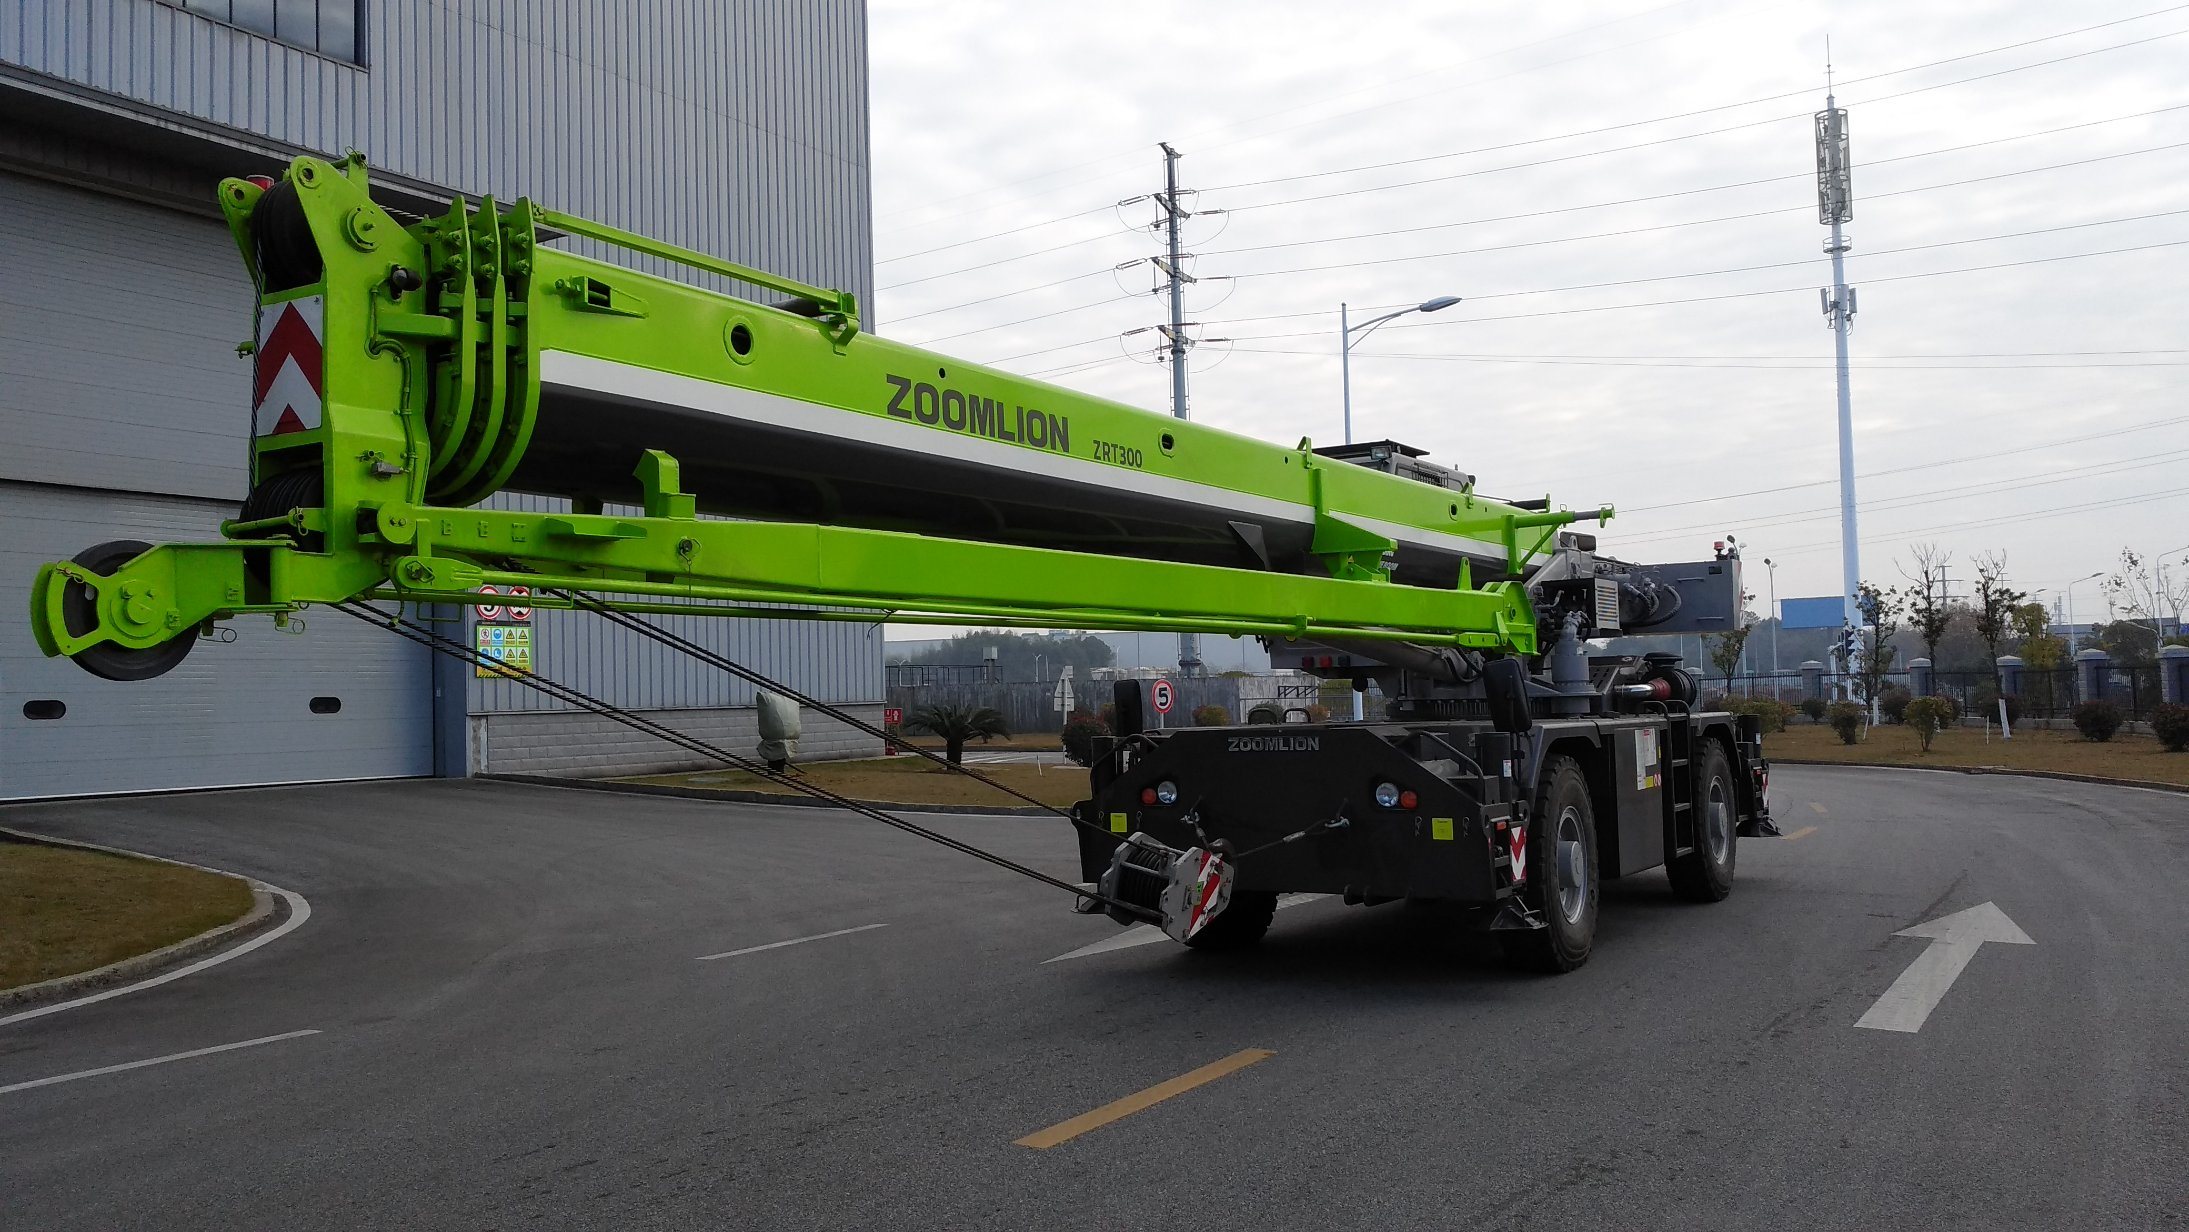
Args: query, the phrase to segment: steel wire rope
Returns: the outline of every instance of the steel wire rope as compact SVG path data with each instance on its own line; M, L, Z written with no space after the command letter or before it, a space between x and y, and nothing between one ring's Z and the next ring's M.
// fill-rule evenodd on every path
M1145 920L1152 917L1147 910L1105 895L1095 889L1068 882L852 798L738 756L712 744L644 718L564 684L501 661L425 627L361 601L349 600L328 605L361 621L383 627L430 650L516 680L540 692L701 755L948 848L1087 899L1117 907Z
M622 612L587 594L549 587L544 593L555 595L627 629L756 686L781 695L863 733L893 743L902 743L881 727L868 723L849 712L813 697L634 614ZM1045 811L1081 824L1070 812L1045 803L1028 794L945 757L909 744L902 745L907 751L950 772L961 774Z

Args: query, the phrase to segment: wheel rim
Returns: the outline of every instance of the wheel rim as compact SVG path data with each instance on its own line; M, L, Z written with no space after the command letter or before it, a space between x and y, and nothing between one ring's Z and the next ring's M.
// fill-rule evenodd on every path
M1705 840L1710 858L1714 863L1722 863L1726 860L1732 839L1730 811L1722 778L1713 778L1708 789L1704 819Z
M1569 924L1579 921L1586 905L1588 888L1588 873L1585 845L1584 823L1577 808L1570 806L1561 811L1555 834L1559 884L1557 888L1561 913Z

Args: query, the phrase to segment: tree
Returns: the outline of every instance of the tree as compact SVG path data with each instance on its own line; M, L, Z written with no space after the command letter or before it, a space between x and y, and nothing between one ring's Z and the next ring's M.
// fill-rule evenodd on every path
M2041 603L2025 603L2015 608L2011 616L2012 631L2018 642L2016 650L2027 668L2037 671L2053 671L2061 666L2066 656L2066 641L2050 634L2050 614Z
M1873 583L1863 582L1859 587L1856 607L1866 633L1855 654L1854 670L1865 702L1870 703L1874 717L1876 703L1880 696L1883 677L1891 669L1896 655L1890 639L1899 631L1900 596L1892 590L1881 591Z
M2148 561L2132 549L2123 547L2117 569L2103 582L2109 609L2149 624L2154 646L2165 638L2164 621L2170 618L2177 631L2181 629L2184 610L2189 608L2189 571L2178 577L2167 561L2161 560Z
M1709 658L1726 682L1726 691L1730 695L1733 679L1739 668L1747 641L1754 626L1740 622L1731 631L1710 636Z
M2008 583L2005 553L1995 552L1977 556L1973 562L1977 577L1977 601L1974 613L1977 634L1984 640L1994 676L1995 688L1999 685L1997 662L2001 645L2011 633L2013 611L2029 599L2025 593L2015 589Z
M1906 605L1912 630L1923 644L1926 657L1936 669L1939 664L1938 646L1948 632L1953 610L1945 593L1946 575L1951 556L1934 544L1916 544L1911 552L1914 574L1903 568L1902 573L1911 582Z
M952 703L935 703L914 708L907 716L904 725L905 732L933 734L945 742L946 761L960 765L965 744L971 739L1009 738L1010 734L1005 717L995 708Z

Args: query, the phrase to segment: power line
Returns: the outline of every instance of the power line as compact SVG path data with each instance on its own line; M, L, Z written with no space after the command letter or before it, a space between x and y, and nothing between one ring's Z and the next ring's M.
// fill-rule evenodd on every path
M879 259L875 262L877 266L915 258L1025 232L1109 211L1112 206L1101 206L1016 227L896 256Z
M1689 278L1708 277L1807 266L1819 259L1811 258L1700 271L1506 292L1479 293L1468 297L1468 302L1644 284ZM2189 207L2115 219L2105 219L1991 236L1975 237L1875 250L1859 255L1869 257L1897 254L1983 242L1990 242L2189 214ZM1339 265L1306 267L1233 276L1241 278L1324 271L1380 262L1356 262ZM1430 254L1421 258L1395 258L1391 260L1430 259L1463 254ZM1227 323L1213 320L1210 324Z
M1566 359L1492 355L1467 355L1373 352L1376 358L1419 361L1504 364L1548 366L1612 367L1678 370L1712 369L1717 370L1808 371L1831 370L1835 364L1814 359L1798 363L1688 362L1671 361L1655 362L1646 357L1625 361L1578 358ZM2114 362L2069 364L1878 364L1864 363L1852 365L1858 370L1870 372L1955 370L1960 371L1994 371L2135 369L2159 367L2189 367L2189 361ZM1301 349L1241 348L1244 353L1328 358L1326 351Z
M1871 479L1990 460L2078 444L2097 439L2114 437L2189 423L2189 416L2174 416L2115 428L2030 444L2008 449L1944 459L1928 459L1922 462L1860 473L1857 478ZM1628 513L1651 512L1815 487L1833 486L1837 479L1794 484L1781 484L1771 488L1738 493L1701 497L1627 509Z
M1659 145L1714 134L1710 132L1648 141L1629 146L1555 157L1502 167L1471 170L1384 185L1357 188L1227 207L1234 214L1428 185L1526 167L1538 166ZM2035 69L2187 34L2188 28L2076 53L2054 59L1904 91L1863 101L1866 105ZM1713 131L1720 132L1780 122L1797 117L1778 117ZM1748 104L1742 102L1691 114L1699 114ZM1803 89L1774 97L1790 97L1810 93Z
M1624 199L1410 227L1390 228L1371 232L1295 240L1207 251L1203 256L1222 256L1429 232L1648 202L1810 178L1813 172L1803 172ZM1960 152L2189 109L2189 102L2144 111L1929 150L1867 160L1868 167ZM1615 237L1665 228L1744 220L1781 213L1807 212L1811 207L1804 205L1629 230L1527 242L1531 244L1559 243L1579 239ZM1868 200L1980 182L1982 178L1867 195ZM2007 174L2020 174L2082 164L2076 162L2027 169ZM1494 248L1469 251L1498 251Z
M1291 113L1327 102L1350 97L1377 89L1490 61L1519 51L1587 33L1683 6L1695 0L1676 0L1656 9L1612 19L1579 29L1530 41L1458 63L1328 96L1316 103L1304 103L1250 116L1208 129L1187 134L1188 138L1212 135L1258 120ZM999 189L1050 178L1083 168L1137 156L1137 152L1121 151L1114 154L1067 165L948 198L925 202L923 206L948 204L976 196L985 196ZM1519 70L1515 73L1463 83L1459 87L1490 84L1507 77L1540 71L1586 57L1575 57ZM899 231L919 229L996 206L992 204L905 225ZM1679 33L1690 27L1682 26L1645 40L1637 40L1596 50L1585 55L1605 54L1625 49ZM1128 169L1122 167L1115 171L1089 177L1059 187L1070 187L1100 179L1111 178L1125 174ZM1341 118L1420 97L1408 96L1354 112L1344 113L1323 119ZM1245 137L1230 141L1213 143L1203 148L1219 148L1255 138ZM1024 195L1002 203L1011 204L1030 199L1032 195ZM916 206L885 216L890 218L922 206Z
M1320 266L1294 267L1281 270L1261 271L1229 276L1238 279L1244 279L1289 274L1326 271L1332 269L1347 269L1369 265L1402 263L1421 260L1439 259L1514 250L1601 238L1610 238L1662 230L1740 220L1786 213L1804 213L1811 207L1804 205L1697 220L1689 220L1607 232L1592 233L1580 236L1560 237L1529 241L1519 241L1507 244L1481 246L1475 248L1389 258L1378 258ZM2029 168L2025 168L1984 176L1871 194L1868 199L1873 200L1939 190L2023 175L2090 165L2094 163L2165 151L2189 146L2189 142L2178 142L2162 145ZM1200 323L1204 325L1232 325L1265 321L1311 318L1330 315L1330 310L1317 309L1290 313L1267 314L1251 317L1213 319ZM1042 289L1085 279L1109 270L1090 272L999 295L957 306L965 306L999 299L1033 290ZM1962 146L1899 156L1878 162L1899 161L1954 152L1972 147ZM1507 217L1512 218L1532 217L1581 209L1600 208L1596 206L1580 206L1538 211ZM1719 190L1713 187L1658 195L1653 197L1629 199L1633 201L1645 201ZM1487 294L1469 297L1473 299L1487 299L1541 293L1537 291L1525 291ZM937 309L897 319L897 323L940 312L949 309ZM1772 177L1776 180L1807 179L1807 172L1792 176ZM1874 251L1866 255L1874 256L1889 252L1901 252L1914 250L1911 248ZM2120 119L2141 118L2136 116L2089 122L2093 124L2115 122ZM1804 265L1807 261L1777 263L1778 267ZM1974 144L1985 145L2019 138L2002 138ZM2085 124L2047 131L2054 132L2089 126ZM2189 108L2189 104L2180 104L2160 111ZM1662 276L1665 278L1703 276L1698 274ZM1774 266L1742 267L1748 270L1766 269ZM1627 280L1631 283L1663 280L1653 279ZM1469 223L1441 224L1445 226L1473 225ZM1621 285L1616 283L1602 283L1595 286ZM1504 221L1508 219L1488 219L1475 221ZM1392 304L1379 307L1398 307L1403 305ZM1475 320L1508 318L1467 318ZM1976 241L1952 241L1953 244ZM1614 202L1605 204L1622 204L1630 202ZM1087 306L1110 302L1105 300ZM2042 232L2028 232L2023 234L2038 234ZM1742 272L1741 270L1718 272ZM2048 135L2041 133L2029 135ZM1769 181L1750 181L1754 183Z
M1111 304L1131 301L1140 297L1135 294L1111 296L1098 300L1004 322L932 338L911 344L924 347L944 342L1083 311Z
M1655 307L1674 306L1814 291L1811 286L1714 294L1666 300L1581 307L1450 320L1435 320L1389 327L1393 330L1439 327ZM1871 277L1865 280L1870 284L1949 276L2176 247L2189 243L2187 239L2112 249L1909 274ZM1264 341L1323 336L1325 331L1296 331L1276 334L1244 335L1234 338L1234 342Z
M1101 269L995 294L969 301L921 311L892 319L891 325L900 325L904 322L969 307L976 306L1059 286L1114 272L1116 266Z
M1982 529L2009 523L2021 523L2032 517L2115 508L2188 495L2189 488L2178 488L2086 503L2022 511L2006 515L1918 528L1897 528L1877 537L1905 538L1910 536L1936 534L1948 531ZM1772 550L1773 557L1789 556L1839 547L1838 539L1833 539Z
M1495 152L1587 136L1593 136L1750 106L1762 103L1809 95L1813 91L1805 89L1762 96L1706 108L1594 128L1461 150L1365 165L1212 186L1208 191L1215 192L1380 170L1485 153ZM2189 7L2186 3L2021 42L1891 70L1841 82L1842 86L1853 85L2014 50L2178 11ZM1793 118L1808 119L1808 112L1799 115L1779 117L1688 136L1706 136L1761 124L1774 123ZM1951 82L1922 88L1935 89L1961 82ZM2085 55L2114 48L2102 48L2078 54ZM1684 140L1688 137L1677 137L1668 140ZM2171 35L2153 36L2162 39ZM2131 43L2118 46L2132 46L2137 44Z
M2082 480L2094 477L2175 464L2189 449L2141 458L2089 464L2059 472L2001 480L1989 480L1907 496L1864 501L1863 513L1883 512L1979 496ZM1836 505L1764 515L1746 519L1719 517L1703 522L1649 532L1632 538L1633 543L1675 538L1722 526L1729 520L1757 521L1779 526L1837 518L1841 508Z

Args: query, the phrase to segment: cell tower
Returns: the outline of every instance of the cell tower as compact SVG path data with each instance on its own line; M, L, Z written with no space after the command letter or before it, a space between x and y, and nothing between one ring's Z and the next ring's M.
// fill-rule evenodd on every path
M1849 336L1856 309L1856 290L1846 285L1843 260L1851 245L1842 228L1852 217L1851 172L1847 111L1836 106L1836 98L1828 84L1827 107L1815 116L1820 222L1831 229L1824 250L1832 258L1833 286L1819 291L1822 309L1835 333L1839 446L1843 580L1843 675L1851 680L1862 624L1857 602L1860 578L1849 376Z

